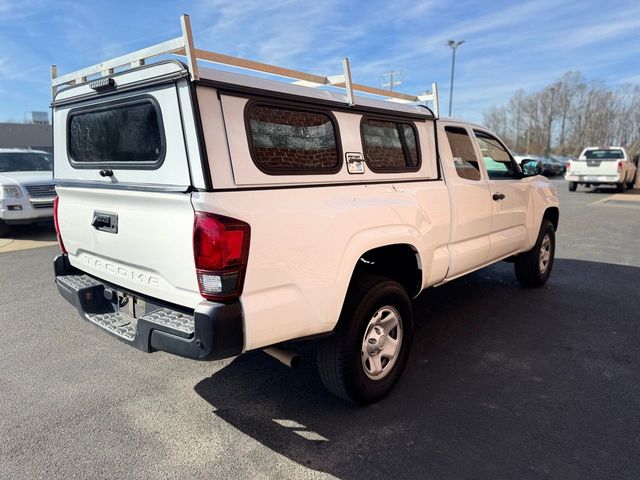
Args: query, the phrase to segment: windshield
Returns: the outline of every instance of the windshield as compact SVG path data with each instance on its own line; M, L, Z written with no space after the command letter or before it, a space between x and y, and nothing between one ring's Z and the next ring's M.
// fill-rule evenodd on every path
M52 171L52 163L51 156L43 153L25 152L6 152L4 153L0 153L0 172L42 171Z
M616 149L598 149L596 150L587 150L585 153L585 158L588 159L609 160L613 160L624 159L624 154L622 150Z

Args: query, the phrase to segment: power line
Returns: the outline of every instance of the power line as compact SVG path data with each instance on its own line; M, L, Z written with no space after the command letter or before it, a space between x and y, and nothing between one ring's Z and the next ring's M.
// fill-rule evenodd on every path
M382 87L388 87L390 91L393 91L394 86L400 85L403 82L399 79L400 75L400 71L390 71L382 74L383 80ZM387 80L389 81L384 81Z

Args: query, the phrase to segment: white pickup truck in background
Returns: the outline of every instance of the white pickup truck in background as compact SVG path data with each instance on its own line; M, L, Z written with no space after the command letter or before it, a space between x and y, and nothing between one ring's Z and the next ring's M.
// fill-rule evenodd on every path
M129 56L121 58L135 67L86 81L85 76L118 65L111 61L53 80L60 89L53 100L57 231L62 253L54 260L56 283L62 295L90 321L130 345L145 351L161 350L193 358L216 359L274 346L293 339L315 339L318 344L318 365L324 384L335 394L358 403L376 402L394 386L407 362L413 333L412 299L424 290L504 259L514 262L516 276L525 287L544 285L552 270L559 213L557 191L539 172L537 161L518 164L500 139L481 126L441 117L426 107L355 96L347 65L341 82L347 94L199 67L189 51L205 59L234 59L191 48L189 31L184 34L188 65L173 60L151 63ZM334 80L243 60L242 66L323 83ZM408 95L386 92L406 100Z
M584 149L578 159L568 162L565 178L569 183L569 191L576 191L578 185L593 186L614 186L620 194L629 188L633 188L636 176L636 167L629 157L625 148L621 147L589 147Z

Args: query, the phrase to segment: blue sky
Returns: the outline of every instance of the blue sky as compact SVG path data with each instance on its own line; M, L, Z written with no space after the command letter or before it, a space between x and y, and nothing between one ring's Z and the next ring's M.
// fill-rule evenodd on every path
M149 1L82 1L0 0L0 121L22 121L27 111L47 109L50 101L49 66L55 62L61 74L180 35L179 14L190 13L197 47L325 75L341 73L341 58L349 56L354 81L380 87L384 71L400 70L403 84L396 89L416 94L430 87L431 81L438 81L445 114L448 100L451 51L445 44L448 39L466 40L457 52L453 115L479 122L487 106L505 103L517 88L533 91L554 81L568 70L580 70L589 79L598 79L611 86L623 83L640 84L640 1L549 0L531 1L409 0L363 1L329 0L300 1L288 0L257 1L253 0Z

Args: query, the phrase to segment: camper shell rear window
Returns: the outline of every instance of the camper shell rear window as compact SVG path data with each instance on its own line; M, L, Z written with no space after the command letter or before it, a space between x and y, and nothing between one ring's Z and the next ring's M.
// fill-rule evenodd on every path
M105 167L127 169L158 169L163 162L166 148L160 107L152 96L143 96L130 99L75 109L69 113L67 125L67 148L71 165L76 168L100 168Z

